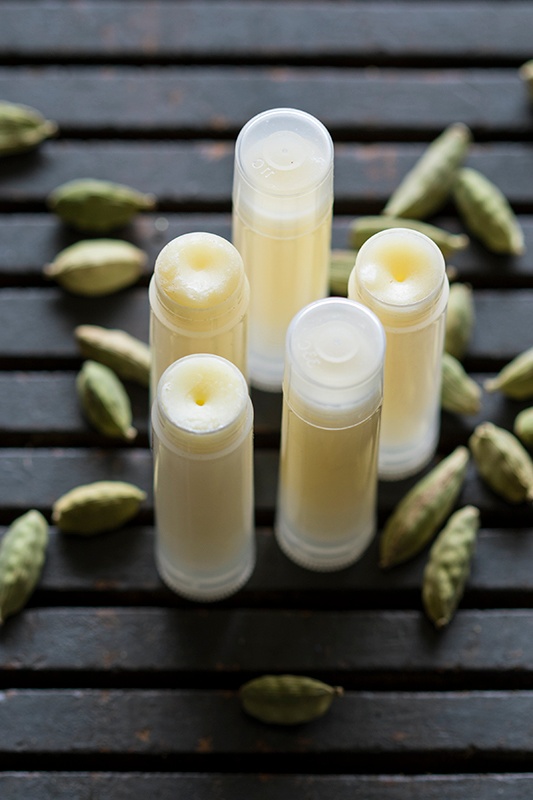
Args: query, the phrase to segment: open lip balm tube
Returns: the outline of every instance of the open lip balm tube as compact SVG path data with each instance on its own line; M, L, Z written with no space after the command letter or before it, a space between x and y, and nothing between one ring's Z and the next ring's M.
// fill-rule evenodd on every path
M310 304L293 319L287 334L286 363L283 386L282 430L276 535L280 547L290 558L301 566L320 571L335 570L349 565L360 557L374 536L376 527L377 466L383 375L385 336L380 322L370 310L346 298L329 298Z
M151 397L155 398L158 382L165 369L173 362L187 355L198 353L212 353L231 360L247 377L247 315L249 299L249 286L241 256L233 245L222 237L207 232L191 232L178 237L169 242L158 255L149 288L150 314L150 340L152 355L151 382Z
M416 473L431 460L437 447L440 425L441 364L445 330L445 317L449 288L443 255L437 245L424 234L404 228L395 228L377 233L365 242L359 251L348 283L348 296L372 309L384 326L387 343L384 378L384 393L378 469L380 478L392 480L403 478Z
M192 600L213 601L234 593L245 583L252 571L255 560L253 509L253 470L252 437L253 410L246 381L236 366L227 360L210 354L198 354L182 358L167 368L160 379L152 412L154 464L154 488L156 527L156 563L162 580L174 591Z
M333 144L327 129L315 117L296 109L280 108L264 112L254 117L243 127L236 141L233 194L233 242L241 254L250 283L251 293L249 317L249 365L251 384L267 391L280 391L283 377L285 341L288 325L295 314L309 303L327 296L333 196Z

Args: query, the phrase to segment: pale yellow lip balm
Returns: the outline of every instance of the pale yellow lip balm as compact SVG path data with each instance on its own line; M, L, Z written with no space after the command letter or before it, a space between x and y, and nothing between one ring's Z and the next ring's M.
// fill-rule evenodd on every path
M280 547L296 563L313 570L335 570L346 566L359 558L373 538L376 528L377 465L379 429L382 395L385 336L379 320L370 310L346 298L329 298L309 305L296 316L289 326L283 392L282 433L276 534Z
M242 256L251 287L249 318L249 369L252 384L267 391L280 391L283 373L286 332L291 319L304 306L327 295L333 197L333 143L327 130L315 117L295 109L281 108L267 111L251 119L241 130L236 143L233 194L233 242Z
M177 359L196 353L212 353L231 360L247 377L247 314L249 299L249 286L241 256L233 245L222 237L207 232L192 232L173 239L162 249L157 258L149 290L150 308L150 340L152 355L151 382L151 396L155 397L158 382L165 369Z
M365 242L359 251L348 283L348 296L371 308L385 327L387 345L385 363L384 392L379 457L379 477L385 479L398 479L417 473L433 456L437 447L440 425L441 364L445 329L445 314L449 290L442 253L435 243L425 235L405 228L394 228L376 234Z
M156 563L161 577L172 590L194 600L207 601L218 600L236 591L246 582L254 566L253 475L252 434L253 411L246 381L237 367L227 360L210 354L196 354L176 361L161 376L152 412L154 467L154 491L156 526Z

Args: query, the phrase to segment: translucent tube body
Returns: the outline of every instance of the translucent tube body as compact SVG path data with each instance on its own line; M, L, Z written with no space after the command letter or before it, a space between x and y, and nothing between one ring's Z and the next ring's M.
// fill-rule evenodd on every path
M250 283L251 293L249 320L249 366L251 382L257 387L271 391L279 391L282 383L286 332L291 319L304 306L327 295L333 195L333 146L330 135L322 124L309 114L293 109L274 109L258 115L248 122L240 132L236 144L233 196L233 242L241 254Z
M438 442L440 419L441 364L445 327L445 314L449 289L443 256L439 248L425 235L402 227L378 233L365 242L359 251L349 280L348 296L366 305L374 311L384 326L387 342L384 379L384 393L379 458L379 476L384 479L399 479L418 472L434 455Z
M152 353L151 396L155 398L158 381L166 368L175 361L187 355L198 353L212 353L231 360L247 377L247 314L249 298L249 286L240 254L231 243L216 235L203 232L194 232L177 237L164 247L157 258L149 292L151 310L150 323L150 341Z
M309 305L296 316L289 327L283 391L282 433L276 535L280 546L289 557L302 566L317 570L334 570L346 566L359 558L373 537L376 525L377 462L385 339L382 327L373 313L359 304L343 298L330 298Z
M252 433L253 412L245 379L237 368L225 359L207 354L187 356L172 364L161 377L152 411L154 463L154 489L156 524L156 562L161 577L171 589L193 600L216 600L235 592L246 582L254 566L253 479Z

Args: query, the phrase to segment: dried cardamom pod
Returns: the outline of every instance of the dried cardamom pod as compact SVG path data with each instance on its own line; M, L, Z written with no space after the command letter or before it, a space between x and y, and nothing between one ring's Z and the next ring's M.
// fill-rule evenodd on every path
M531 449L533 448L533 407L530 407L519 413L515 419L513 429L515 434L522 442L525 446Z
M126 224L139 211L154 209L155 205L155 195L142 193L128 186L108 181L86 178L81 178L64 183L50 193L47 199L48 208L55 213L65 222L81 230L97 232L105 232Z
M470 573L471 562L474 554L479 524L479 511L476 507L469 505L455 512L451 517L432 545L423 578L422 597L424 608L430 620L439 628L448 624L454 615L461 599Z
M530 100L533 101L533 59L526 61L520 68L519 71L519 76L524 82L526 84Z
M510 503L520 503L533 499L533 463L530 456L520 442L512 433L489 422L484 422L476 427L469 440L469 446L480 475L491 489Z
M95 325L87 325L76 326L74 333L82 355L89 359L100 362L111 369L122 379L135 381L143 386L149 387L150 366L151 358L149 345L119 329L109 329Z
M49 534L48 523L39 511L32 509L15 520L10 526L0 542L0 625L9 616L14 614L24 607L32 594L40 577L45 558Z
M35 109L25 105L12 103L5 101L0 101L0 156L23 153L36 147L44 140L56 134L58 127L56 123L45 119L41 113Z
M478 384L468 375L459 361L448 353L444 352L442 360L441 406L445 410L452 413L472 415L478 413L481 407L481 390Z
M495 378L487 380L484 384L484 388L489 392L500 391L508 397L519 400L528 399L533 397L533 346L517 356L502 369Z
M82 240L62 250L53 261L44 267L45 276L58 282L62 287L75 294L86 296L103 296L116 292L133 284L138 280L147 262L147 254L132 244L121 240L107 239Z
M441 525L450 513L463 485L470 454L465 446L461 446L456 449L414 485L398 504L384 526L380 542L380 566L385 569L404 562L418 554L433 537Z
M453 283L450 288L446 317L445 338L445 351L461 361L464 356L469 344L475 320L472 288L468 284L460 283Z
M461 123L454 123L446 128L428 147L412 169L408 172L390 198L383 211L383 215L420 219L430 216L442 206L450 194L453 186L457 169L465 158L472 136L467 126Z
M332 295L345 297L347 293L348 280L354 266L357 253L355 250L337 250L331 250L330 258L329 281L330 291Z
M52 521L62 532L85 535L89 535L117 529L137 514L141 504L146 498L146 493L131 483L119 481L98 481L93 483L77 486L55 501L52 512Z
M454 199L458 210L467 228L490 250L496 253L520 255L524 252L524 238L522 229L507 199L498 187L481 173L471 168L463 168L458 171L454 188Z
M110 437L132 440L136 437L137 431L132 425L132 412L131 405L127 392L117 375L108 367L95 361L89 360L84 363L76 379L76 387L82 408L89 422L101 433Z
M445 258L467 247L470 241L466 234L454 234L431 224L412 219L386 216L382 215L360 217L353 222L350 229L350 242L354 248L360 248L365 241L376 233L392 228L402 227L417 231L424 234L434 241L441 250Z
M248 682L241 687L240 695L244 710L249 714L263 722L284 725L295 725L311 721L324 715L330 708L333 698L343 694L342 687L333 687L325 683L305 676L289 675L265 675Z

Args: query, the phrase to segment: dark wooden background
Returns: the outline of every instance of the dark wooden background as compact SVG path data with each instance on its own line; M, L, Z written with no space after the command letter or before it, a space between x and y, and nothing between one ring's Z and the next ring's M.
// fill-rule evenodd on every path
M118 446L91 431L80 415L73 385L80 361L71 330L80 322L119 327L147 340L149 274L158 250L176 234L202 229L229 236L234 137L249 117L271 106L297 106L319 117L331 131L336 149L334 247L346 247L349 222L357 215L377 212L429 141L451 122L464 121L476 137L467 161L501 186L521 218L528 250L522 258L495 257L476 243L452 260L460 277L474 286L477 323L465 365L479 382L533 342L533 108L516 70L533 52L533 3L518 0L420 1L292 0L0 0L0 98L33 105L60 124L60 135L34 153L0 161L0 521L3 531L15 517L34 506L49 518L53 500L76 484L107 478L131 480L150 494L136 522L117 532L82 541L53 530L43 578L27 609L0 631L0 797L4 800L128 800L185 798L192 800L414 800L529 800L533 795L533 510L504 504L482 485L471 467L459 504L474 503L481 508L482 526L473 570L461 609L449 629L436 634L421 612L420 585L426 555L384 575L378 570L375 544L358 564L335 575L314 574L296 567L280 553L272 537L280 422L280 396L255 393L257 568L246 589L221 604L201 606L183 601L163 587L153 564L153 517L146 392L130 386L139 438L132 445ZM109 178L158 195L159 208L117 233L147 250L150 268L137 286L100 301L75 298L43 280L41 268L64 246L80 238L45 210L45 197L57 184L79 177ZM302 672L344 686L346 693L323 719L294 729L267 727L242 714L236 693L243 681L266 672ZM527 405L488 395L475 419L443 415L439 456L449 452L484 418L510 428L516 413ZM412 482L379 486L380 524ZM455 230L462 229L451 205L435 221Z

